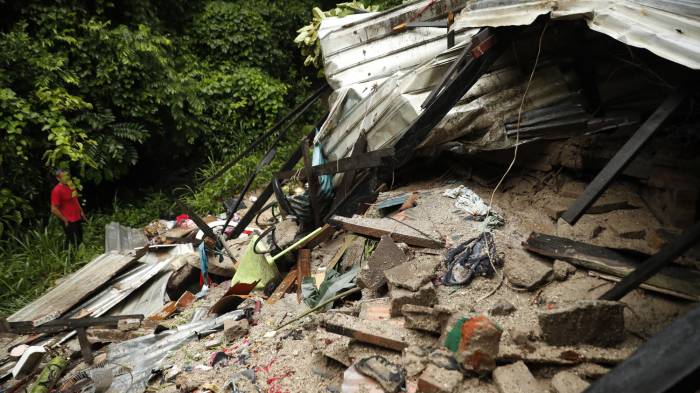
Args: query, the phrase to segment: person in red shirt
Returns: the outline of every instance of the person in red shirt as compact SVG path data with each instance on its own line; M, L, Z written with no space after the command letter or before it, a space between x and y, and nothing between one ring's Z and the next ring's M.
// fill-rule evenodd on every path
M51 213L63 222L67 243L73 243L77 247L82 241L83 236L82 225L82 221L86 218L78 199L78 195L77 191L70 180L70 175L68 171L59 168L55 173L57 179L59 183L54 187L51 193Z

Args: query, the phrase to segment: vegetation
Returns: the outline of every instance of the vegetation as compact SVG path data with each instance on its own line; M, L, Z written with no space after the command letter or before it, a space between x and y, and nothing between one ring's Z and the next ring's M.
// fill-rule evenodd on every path
M334 1L294 0L161 0L115 0L111 1L57 0L5 0L0 18L0 218L0 315L9 313L43 292L54 280L80 267L102 250L104 225L111 220L138 227L158 217L172 217L172 197L181 193L194 208L202 213L221 211L221 200L238 192L268 146L264 145L216 180L204 185L200 183L230 158L245 148L280 116L303 100L320 81L317 67L304 67L304 59L313 54L311 65L319 66L316 42L305 38L302 52L294 42L298 29L314 17L313 8L332 9L324 15L346 15L356 9L378 9L355 2L336 6ZM65 251L60 225L49 217L48 196L55 181L51 173L57 167L70 169L81 194L125 187L139 199L133 203L90 200L83 246ZM256 184L266 181L320 116L323 109L319 108L303 119L279 142L277 159L262 171ZM165 168L170 173L186 174L176 181L157 178L148 190L168 190L154 194L133 182L151 168ZM397 4L398 0L385 1L381 8Z

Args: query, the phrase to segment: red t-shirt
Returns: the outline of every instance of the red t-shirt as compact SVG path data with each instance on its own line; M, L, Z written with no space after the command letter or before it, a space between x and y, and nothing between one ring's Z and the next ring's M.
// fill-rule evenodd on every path
M73 196L72 191L68 186L62 183L58 183L53 189L51 193L51 205L56 206L63 216L70 222L75 222L81 220L81 212L77 196Z

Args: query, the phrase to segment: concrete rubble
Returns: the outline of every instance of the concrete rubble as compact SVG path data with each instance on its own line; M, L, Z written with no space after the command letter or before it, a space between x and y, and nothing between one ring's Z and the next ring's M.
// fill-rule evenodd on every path
M682 73L674 62L626 45L640 37L596 32L624 7L595 8L584 14L594 19L576 25L556 12L538 19L533 7L517 8L533 19L511 15L504 2L421 0L385 12L324 19L320 35L326 63L325 71L335 90L327 95L329 118L302 142L295 157L314 151L301 172L291 160L275 175L281 183L244 196L254 203L237 212L225 229L227 213L200 217L182 207L191 217L181 221L156 219L144 229L110 224L110 249L12 316L0 319L0 393L28 388L54 357L69 360L56 385L56 392L90 391L123 392L284 392L577 393L592 389L676 320L690 314L700 300L700 250L693 246L620 296L609 295L637 266L670 244L696 220L699 201L696 154L700 141L694 133L700 120L696 105L683 105L620 172L572 226L566 214L587 190L591 181L658 106ZM640 1L624 2L636 14L657 17L641 32L657 38L646 45L660 54L660 11ZM564 14L577 18L590 2L572 1ZM451 10L455 18L450 30L420 24L446 21ZM545 64L534 65L542 33ZM451 30L457 38L453 48L444 43ZM122 232L139 240L139 247L119 236ZM674 14L674 20L688 23L684 14ZM571 46L583 52L572 59ZM512 149L519 139L516 161Z

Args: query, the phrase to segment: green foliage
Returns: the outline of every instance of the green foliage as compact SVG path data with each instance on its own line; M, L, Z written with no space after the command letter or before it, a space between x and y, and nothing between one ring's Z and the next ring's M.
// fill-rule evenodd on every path
M298 35L293 41L301 48L301 52L304 57L304 65L308 66L312 66L318 69L323 69L320 41L318 37L318 31L322 20L328 17L342 17L360 12L371 12L379 10L379 6L366 6L361 2L354 0L352 2L340 3L334 8L324 12L319 8L315 6L312 10L312 21L308 24L297 30Z
M47 289L58 279L78 269L103 252L105 225L113 221L132 227L141 227L158 218L170 215L172 211L172 201L163 194L158 192L151 194L138 204L119 202L115 200L110 212L90 214L84 226L84 242L79 248L65 248L63 231L59 222L53 218L43 229L35 229L19 233L14 232L0 240L0 257L3 262L3 267L0 271L0 315L10 314L42 294Z

